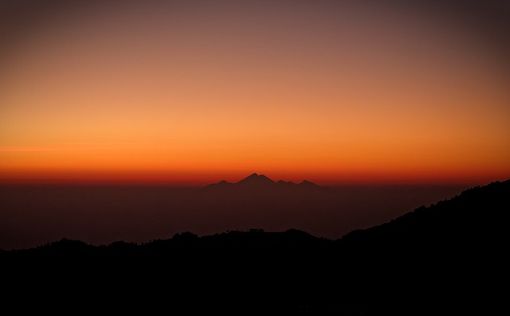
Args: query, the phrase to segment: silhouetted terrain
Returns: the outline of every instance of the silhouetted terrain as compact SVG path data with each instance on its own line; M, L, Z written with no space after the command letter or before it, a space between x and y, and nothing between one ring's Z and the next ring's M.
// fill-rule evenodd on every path
M458 186L407 185L395 186L354 186L322 187L308 181L293 183L286 181L274 181L262 175L254 174L235 183L221 182L204 187L182 187L130 185L16 185L0 186L0 249L29 248L64 238L82 240L93 245L107 244L117 240L139 242L170 237L178 232L191 231L199 235L208 235L231 230L245 231L254 228L261 228L267 231L285 231L289 229L298 229L306 231L313 235L336 239L355 229L370 227L401 215L411 209L450 197L461 192L466 187Z
M59 254L66 255L68 251L72 254L116 255L120 254L133 255L141 254L160 255L172 255L171 250L194 249L292 249L334 248L344 250L357 250L361 247L365 250L378 251L397 250L412 253L422 253L426 250L440 251L450 249L471 251L480 248L485 248L489 245L494 246L506 236L506 214L510 209L510 180L471 189L450 200L445 200L428 207L422 207L384 224L367 229L354 231L338 240L319 238L298 230L292 229L282 232L266 232L261 229L252 229L248 231L234 231L201 237L189 232L176 234L173 238L166 240L157 240L140 244L121 242L115 242L107 246L92 246L82 242L65 239L36 248L7 252L14 254ZM274 182L267 178L255 178L251 176L238 184L244 184L248 181L269 181L275 185L288 185ZM292 184L298 189L301 184ZM224 185L223 181L217 185Z
M148 301L153 306L210 312L215 311L240 313L255 312L270 312L312 314L328 313L350 315L393 313L410 315L421 314L480 312L504 312L508 305L504 288L508 269L506 256L509 233L505 215L510 209L510 180L471 189L450 200L440 202L429 207L422 207L380 226L353 232L338 240L317 238L301 231L271 232L252 230L245 232L235 231L200 237L190 233L178 234L168 240L157 240L142 244L118 242L105 246L94 247L78 241L62 240L38 248L1 253L4 263L32 260L37 267L23 271L22 276L31 279L36 276L48 282L62 283L66 289L82 289L89 285L99 292L121 294L123 308L137 305L131 300Z

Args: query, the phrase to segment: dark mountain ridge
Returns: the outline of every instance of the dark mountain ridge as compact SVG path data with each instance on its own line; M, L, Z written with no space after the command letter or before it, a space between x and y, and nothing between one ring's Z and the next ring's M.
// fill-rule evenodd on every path
M506 220L510 205L510 180L468 190L453 198L427 207L422 207L379 226L353 232L338 240L318 238L301 231L267 232L257 229L201 236L190 233L180 233L167 240L156 240L141 244L118 242L105 246L92 246L79 241L63 240L32 249L2 252L0 258L5 268L4 286L20 289L8 293L24 293L22 297L46 297L45 284L52 284L54 289L47 301L83 304L82 297L88 297L88 307L97 306L100 297L107 297L114 310L138 308L146 313L166 309L205 313L260 314L268 313L310 315L420 315L477 313L482 314L507 314L508 302L504 289L507 283L508 260L506 256L509 233Z
M458 243L458 247L465 243L470 243L474 241L491 241L497 244L499 235L506 234L506 214L510 209L510 180L502 182L495 182L483 187L472 188L449 200L442 201L427 207L420 207L387 223L367 229L354 231L337 240L318 238L304 232L294 229L283 232L266 232L261 229L252 229L248 231L233 231L201 237L189 232L177 234L172 238L167 240L156 240L141 244L118 242L105 246L90 246L84 243L65 239L36 248L24 250L15 250L4 253L38 253L54 249L60 249L83 248L107 250L122 245L126 249L134 249L151 248L154 244L164 245L170 249L186 246L204 248L262 248L297 247L302 242L309 244L320 244L333 247L362 246L379 247L383 245L395 247L413 243L417 246L425 246L433 243L437 248L443 244ZM288 182L275 182L262 175L254 174L236 183L220 182L214 185L288 185ZM304 180L302 183L289 185L317 186L310 182Z
M231 189L253 191L271 191L285 189L294 189L315 191L316 190L324 190L325 188L307 180L297 183L281 180L275 181L262 174L252 173L252 174L244 178L237 182L230 182L223 180L209 185L205 187L205 190L222 190Z

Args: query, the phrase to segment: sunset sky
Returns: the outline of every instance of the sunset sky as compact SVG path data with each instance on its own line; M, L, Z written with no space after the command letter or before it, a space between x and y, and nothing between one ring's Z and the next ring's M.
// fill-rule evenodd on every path
M462 25L437 15L359 5L329 6L305 2L263 1L257 5L240 2L211 2L194 5L92 5L73 9L65 8L45 17L37 27L28 28L0 58L0 182L132 182L200 184L222 179L235 180L252 172L264 173L276 179L300 180L305 178L321 183L479 183L510 178L510 77L500 58L472 32Z

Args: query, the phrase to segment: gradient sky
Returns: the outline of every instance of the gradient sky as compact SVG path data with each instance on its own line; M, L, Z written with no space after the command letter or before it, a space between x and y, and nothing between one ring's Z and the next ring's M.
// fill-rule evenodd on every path
M68 8L50 16L27 36L16 41L8 54L2 55L0 77L0 182L64 181L204 183L220 179L235 180L254 171L289 180L309 179L322 183L378 182L433 183L478 183L510 177L510 94L508 73L499 58L469 30L440 16L354 5L336 6L314 5L314 1L293 3L270 1L261 4L202 2L186 5L138 4Z

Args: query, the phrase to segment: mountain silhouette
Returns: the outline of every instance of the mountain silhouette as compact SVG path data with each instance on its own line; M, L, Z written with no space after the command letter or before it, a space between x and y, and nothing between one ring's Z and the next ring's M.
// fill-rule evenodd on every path
M435 250L443 248L466 246L470 249L483 241L488 243L495 244L508 235L505 219L510 208L510 180L502 182L496 182L483 187L472 188L449 200L442 201L427 207L423 206L381 225L366 229L354 231L337 240L319 238L295 229L288 230L284 232L266 232L261 229L252 229L248 231L234 231L213 235L200 237L191 233L177 234L171 239L155 241L135 246L140 249L147 247L154 243L162 243L173 246L185 241L194 240L200 245L219 247L234 245L241 247L260 246L264 244L272 248L276 245L286 245L278 240L292 240L294 236L306 237L300 239L341 248L368 247L379 250L383 247L398 249L413 245L407 252L421 252L426 247L433 245ZM82 242L65 239L33 249L6 251L13 254L34 251L35 253L54 248L63 250L84 247L90 247L99 251L99 247L89 246ZM232 185L288 185L287 181L278 183L262 175L253 174ZM316 187L312 182L304 181L300 185ZM102 246L100 251L107 250L109 246ZM249 244L244 244L244 240L249 240Z
M256 173L253 173L248 176L244 178L239 181L234 183L223 180L213 184L206 186L206 189L232 189L253 190L257 191L264 190L268 190L293 189L297 189L320 190L325 188L318 185L308 180L304 180L297 184L293 182L281 180L275 181L264 175Z
M337 240L319 238L298 230L289 230L282 232L266 232L260 229L245 231L232 231L214 235L200 236L190 233L181 233L168 240L156 240L141 244L118 242L105 246L92 246L79 241L63 240L32 249L0 252L1 262L15 266L22 260L51 262L54 268L24 270L23 274L34 280L43 276L46 282L62 282L72 276L72 283L66 283L65 290L82 288L83 284L92 285L106 283L106 288L96 290L118 293L125 299L131 297L138 302L151 302L148 306L182 308L188 311L240 313L261 313L269 311L282 314L395 315L428 315L440 312L451 314L504 312L508 307L506 297L500 289L506 284L504 276L508 269L506 253L509 230L506 218L510 207L510 180L470 189L451 199L417 209L386 223L367 229L354 231ZM279 184L255 175L247 183ZM21 281L19 272L15 279L16 284L31 284ZM76 268L77 261L85 265L82 269ZM141 262L133 258L144 258Z

